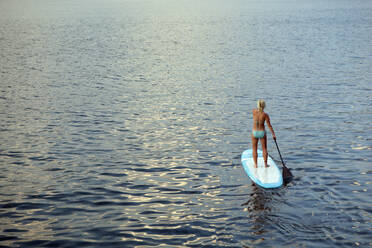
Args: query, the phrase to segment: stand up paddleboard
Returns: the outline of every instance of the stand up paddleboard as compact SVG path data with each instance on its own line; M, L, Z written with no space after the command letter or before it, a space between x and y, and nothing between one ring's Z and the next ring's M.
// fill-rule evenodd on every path
M272 158L268 156L268 163L269 167L265 167L263 158L261 150L257 150L258 155L257 164L257 168L254 167L253 155L252 154L252 149L248 149L250 150L245 150L242 154L241 159L243 167L246 173L251 179L254 183L264 188L276 188L282 186L283 182L282 174L278 167L272 159Z

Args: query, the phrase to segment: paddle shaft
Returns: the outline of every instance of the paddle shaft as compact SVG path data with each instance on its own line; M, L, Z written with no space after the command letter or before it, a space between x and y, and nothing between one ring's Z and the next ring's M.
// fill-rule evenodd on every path
M276 146L280 156L283 166L286 167L284 162L280 151L277 143L276 139L274 139Z
M289 182L289 181L293 176L289 169L286 167L280 152L278 145L276 141L276 139L274 139L275 143L279 153L282 163L283 167L282 174L284 180L288 182Z

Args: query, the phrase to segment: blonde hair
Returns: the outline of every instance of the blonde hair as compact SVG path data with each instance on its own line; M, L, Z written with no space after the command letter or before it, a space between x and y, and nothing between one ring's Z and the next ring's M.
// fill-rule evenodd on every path
M264 107L265 109L266 104L264 100L260 99L260 101L259 99L257 103L257 107L261 113L262 111L263 113Z

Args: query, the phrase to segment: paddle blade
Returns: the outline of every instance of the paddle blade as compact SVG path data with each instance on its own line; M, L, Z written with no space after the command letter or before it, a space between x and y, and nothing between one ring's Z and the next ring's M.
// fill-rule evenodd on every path
M284 181L286 181L290 180L293 176L289 169L283 164L282 175Z

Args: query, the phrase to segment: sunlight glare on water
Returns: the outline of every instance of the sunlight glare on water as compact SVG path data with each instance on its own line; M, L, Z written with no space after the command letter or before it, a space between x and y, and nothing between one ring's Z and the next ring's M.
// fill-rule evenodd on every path
M371 80L371 7L368 1L291 1L149 0L79 0L75 1L39 0L2 0L0 4L0 242L1 247L334 247L371 247L371 118ZM254 186L243 170L240 159L241 153L250 147L251 111L260 97L265 99L285 162L295 176L292 182L278 189L266 190ZM281 165L275 145L269 135L268 146L270 156Z

